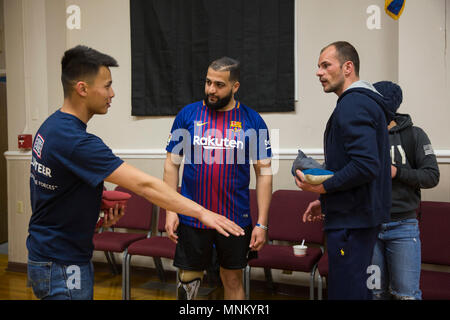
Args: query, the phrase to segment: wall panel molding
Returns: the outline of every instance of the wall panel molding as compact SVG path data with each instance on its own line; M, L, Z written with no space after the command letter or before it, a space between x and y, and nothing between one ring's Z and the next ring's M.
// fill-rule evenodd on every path
M166 153L165 149L113 149L114 154L123 159L166 159ZM273 160L294 160L297 155L297 149L281 149L277 150L273 150L274 155ZM3 154L7 160L26 160L31 159L31 151L24 152L22 151L8 151ZM439 164L450 164L450 150L435 150L437 160ZM303 152L309 156L317 160L324 160L324 155L322 149L302 149Z

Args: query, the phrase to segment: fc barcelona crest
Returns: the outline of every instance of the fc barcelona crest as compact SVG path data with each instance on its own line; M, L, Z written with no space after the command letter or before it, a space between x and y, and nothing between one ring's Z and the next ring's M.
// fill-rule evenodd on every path
M237 121L231 121L230 124L230 128L235 132L237 132L241 130L242 129L242 125L241 122Z

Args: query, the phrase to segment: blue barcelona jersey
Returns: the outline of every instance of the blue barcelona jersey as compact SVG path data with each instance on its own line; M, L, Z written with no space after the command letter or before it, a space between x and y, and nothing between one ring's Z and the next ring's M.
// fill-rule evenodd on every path
M186 106L179 112L174 121L166 150L171 153L184 156L184 164L181 191L182 195L219 214L223 215L242 227L251 224L249 198L250 164L259 160L272 157L269 135L267 127L263 119L258 113L236 101L235 108L229 111L221 112L208 108L202 100ZM181 223L198 228L207 228L198 220L189 216L179 215Z

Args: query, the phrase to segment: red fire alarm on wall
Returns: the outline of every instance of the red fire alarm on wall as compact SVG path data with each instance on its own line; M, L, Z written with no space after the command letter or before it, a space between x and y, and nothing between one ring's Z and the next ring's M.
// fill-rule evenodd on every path
M18 135L18 148L21 149L31 149L32 147L32 135L30 134L22 134Z

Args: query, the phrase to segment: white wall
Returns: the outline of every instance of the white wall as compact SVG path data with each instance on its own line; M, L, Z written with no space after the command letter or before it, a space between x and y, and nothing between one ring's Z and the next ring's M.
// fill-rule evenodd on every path
M445 30L450 27L450 0L434 0L432 1L411 1L407 2L407 8L401 18L399 37L399 82L404 92L404 101L398 112L410 113L415 124L424 128L428 134L435 149L450 149L450 128L448 124L450 117L450 85L449 81L450 71L450 32ZM444 13L447 8L447 14Z
M280 129L280 148L285 149L300 147L307 148L321 148L323 128L336 100L336 96L323 94L315 73L319 51L324 46L338 39L344 39L353 43L359 50L362 62L361 76L370 81L374 81L387 79L397 81L397 60L389 58L398 56L398 24L384 14L381 15L382 29L371 31L366 28L366 8L375 2L380 4L384 1L311 1L297 1L299 58L298 73L299 77L299 99L295 112L275 114L271 113L262 114L270 129ZM159 149L164 147L174 117L131 117L131 67L129 12L128 1L95 0L97 1L67 1L67 4L78 4L82 11L82 29L67 32L67 46L71 47L81 43L95 47L112 55L118 60L120 67L112 70L116 95L108 117L96 117L89 125L90 130L104 138L105 142L117 149ZM373 55L374 50L380 53Z
M450 116L448 105L448 84L447 80L449 55L445 50L445 0L421 1L409 1L399 21L393 20L384 13L384 0L357 0L331 1L297 0L298 30L298 84L299 100L296 104L296 111L287 113L262 113L270 129L280 129L280 149L285 150L299 147L309 149L322 148L322 135L325 124L335 104L336 95L323 93L315 74L318 55L321 48L336 40L348 40L358 49L361 60L361 78L370 81L388 80L399 81L404 89L405 102L401 110L412 114L415 121L429 131L435 148L441 150L450 150L449 129L444 123ZM62 91L59 80L60 60L63 50L82 43L110 54L118 60L120 67L112 69L116 97L107 116L94 117L89 124L89 130L103 138L113 149L163 150L174 117L131 117L131 68L129 6L129 0L68 0L64 2L56 0L5 0L5 8L10 11L6 18L7 25L13 25L16 30L9 30L9 57L11 104L10 150L17 150L16 135L21 132L27 123L23 122L24 99L30 100L34 110L40 103L48 105L48 112L39 113L36 119L28 119L30 130L32 134L45 117L62 103ZM46 72L48 92L47 97L35 97L41 90L37 81L29 86L32 96L27 98L23 83L14 83L16 77L23 82L24 75L33 78L35 71L23 71L24 63L40 72L39 81ZM65 8L73 3L81 8L81 29L68 30L65 26ZM25 13L34 16L40 12L46 15L46 21L23 33L19 29L29 27L30 21L22 22L20 10L23 3ZM381 29L369 30L366 25L371 14L366 13L367 8L374 3L380 8ZM32 55L23 48L23 34L31 39L24 43L34 50ZM33 38L47 41L47 46L34 43ZM48 56L40 62L36 53ZM425 106L434 112L423 112ZM46 10L36 10L43 6Z

